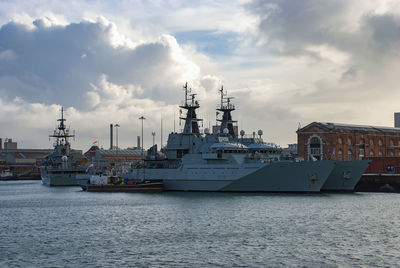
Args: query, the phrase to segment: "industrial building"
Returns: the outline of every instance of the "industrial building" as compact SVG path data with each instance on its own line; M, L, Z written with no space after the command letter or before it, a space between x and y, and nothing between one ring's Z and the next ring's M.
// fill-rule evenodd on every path
M17 142L12 141L12 139L6 139L0 138L0 173L9 172L15 177L21 177L40 178L38 168L42 163L43 159L53 150L49 149L17 149Z

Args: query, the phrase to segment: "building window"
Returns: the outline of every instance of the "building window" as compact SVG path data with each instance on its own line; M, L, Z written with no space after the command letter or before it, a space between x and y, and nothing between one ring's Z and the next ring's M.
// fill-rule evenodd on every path
M341 160L342 162L343 158L343 154L342 150L339 150L338 153L338 160Z
M352 144L351 139L349 137L347 140L347 144L350 145Z
M381 139L379 139L378 144L380 146L384 145L383 144Z
M364 148L360 148L359 151L359 157L360 159L365 156L365 152Z
M351 150L348 150L347 155L348 160L352 160L352 154Z
M360 145L364 145L364 139L361 139L360 141Z
M398 152L398 156L400 157L400 152Z
M321 154L322 148L322 143L320 138L316 136L313 136L310 141L309 144L309 146L310 158L314 158L318 160L322 160Z
M390 147L394 147L394 143L393 140L390 140Z
M339 136L338 140L338 144L342 144L342 140Z
M369 152L369 156L373 157L374 156L374 152L372 150Z
M379 150L378 156L382 156L382 152L380 151Z
M373 140L371 138L370 140L370 146L373 146L374 144Z
M398 146L400 147L400 139L398 142Z
M390 156L393 157L394 155L394 154L391 150L390 152Z

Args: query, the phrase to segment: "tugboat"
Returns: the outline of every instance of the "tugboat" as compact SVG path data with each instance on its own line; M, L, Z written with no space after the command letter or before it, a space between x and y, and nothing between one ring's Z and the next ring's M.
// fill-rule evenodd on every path
M44 166L40 168L42 184L48 186L77 186L76 174L85 172L85 169L79 164L79 160L85 159L79 151L72 150L70 144L69 139L75 137L75 135L71 135L65 125L64 112L63 108L61 108L61 118L57 120L59 124L57 129L55 129L53 134L48 136L54 139L54 151L45 158L44 162Z
M180 108L186 110L186 117L180 117L185 121L184 130L180 133L170 133L165 151L165 157L161 159L145 159L143 164L132 167L125 177L136 181L151 180L162 180L164 184L164 189L174 191L213 191L236 192L319 192L334 167L334 161L301 162L289 161L284 162L270 157L260 157L256 154L251 152L247 146L232 138L232 130L229 124L233 123L229 115L234 109L233 104L221 98L221 104L218 110L224 113L223 119L226 126L217 134L211 134L207 128L201 134L198 122L202 120L197 118L196 111L200 106L193 93L186 83L184 87L185 95L184 101ZM267 148L277 152L276 148Z

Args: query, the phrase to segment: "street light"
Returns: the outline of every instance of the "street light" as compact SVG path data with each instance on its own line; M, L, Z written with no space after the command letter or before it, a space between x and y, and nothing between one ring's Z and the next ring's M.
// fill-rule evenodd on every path
M142 164L143 172L143 178L142 180L144 183L145 179L145 163L144 158L143 141L143 122L146 118L143 116L142 116L138 119L142 121L141 138L142 142L141 151Z
M142 121L141 128L141 138L142 144L141 148L142 152L142 160L143 158L143 122L146 118L143 116L142 116L138 119Z
M119 124L115 124L115 126L114 126L116 129L116 148L117 146L116 151L116 168L117 170L118 160L118 148L119 150L118 143L118 129L120 126Z

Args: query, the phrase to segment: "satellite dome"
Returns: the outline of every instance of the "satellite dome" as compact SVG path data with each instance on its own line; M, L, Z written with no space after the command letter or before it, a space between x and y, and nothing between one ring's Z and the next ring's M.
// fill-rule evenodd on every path
M243 130L241 130L240 133L241 136L244 136L245 135L245 131Z
M67 162L68 161L68 157L64 155L64 156L61 157L62 162Z
M204 131L205 134L210 134L209 128L205 128Z
M224 128L223 132L224 134L228 134L229 132L230 131L226 128Z
M258 131L258 135L261 135L259 136L263 135L263 131L261 129L259 130Z

